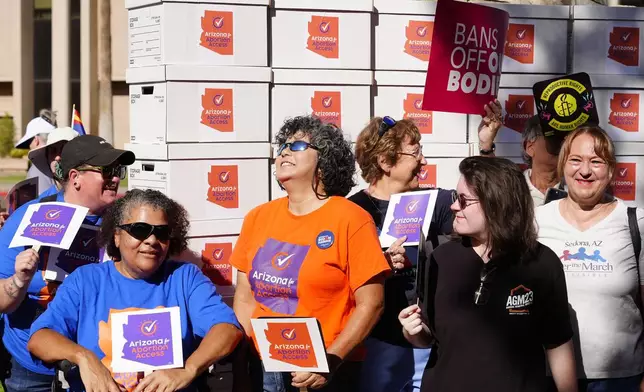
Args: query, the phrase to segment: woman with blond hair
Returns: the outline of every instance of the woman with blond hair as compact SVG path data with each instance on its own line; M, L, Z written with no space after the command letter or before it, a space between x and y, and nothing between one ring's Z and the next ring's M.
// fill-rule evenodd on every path
M616 171L615 149L609 136L599 127L587 126L575 130L566 138L559 156L558 171L568 187L568 196L538 208L536 215L539 231L539 241L551 248L563 262L566 277L577 356L579 391L640 392L644 362L644 344L642 340L641 287L644 283L639 273L643 260L634 250L639 244L634 243L631 233L644 231L644 212L641 208L629 210L624 202L610 195L608 191Z

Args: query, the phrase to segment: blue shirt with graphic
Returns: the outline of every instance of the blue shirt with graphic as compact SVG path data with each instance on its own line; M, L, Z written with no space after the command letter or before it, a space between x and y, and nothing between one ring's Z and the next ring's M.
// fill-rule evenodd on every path
M199 337L203 338L213 326L224 322L241 328L231 308L225 304L217 293L214 285L194 264L171 261L166 261L154 277L147 280L126 278L117 270L113 261L99 264L92 264L80 267L67 277L59 289L55 298L44 313L36 320L31 328L31 335L44 327L55 331L93 352L100 359L104 359L107 350L112 354L107 357L114 358L123 348L112 348L110 313L121 311L131 311L169 307L179 307L184 360L188 358L197 347Z
M29 370L40 374L53 375L53 370L44 365L41 361L32 357L26 348L29 336L29 330L32 322L52 298L59 283L46 282L43 275L49 247L42 247L40 253L40 262L37 270L27 290L27 296L20 306L12 313L3 315L4 324L3 337L3 342L7 350L18 363ZM9 248L10 243L21 222L29 205L39 202L40 197L25 204L12 213L0 231L0 278L7 279L15 273L15 258L27 247ZM100 216L87 216L84 223L96 226L100 224ZM64 196L62 191L56 195L56 201L64 203Z

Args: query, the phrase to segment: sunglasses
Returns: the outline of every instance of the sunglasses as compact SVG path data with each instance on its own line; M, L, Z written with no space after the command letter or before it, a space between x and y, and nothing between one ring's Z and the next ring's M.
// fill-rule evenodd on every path
M278 155L281 155L283 151L287 148L291 151L294 152L304 151L308 149L309 148L311 148L315 150L320 150L315 146L310 143L303 141L299 140L293 142L283 143L279 148L277 152Z
M104 179L111 179L116 176L122 180L126 178L127 170L125 166L119 165L114 166L103 167L99 166L93 166L82 168L76 168L80 172L96 172L101 173Z
M478 203L480 201L477 199L472 198L468 198L463 194L459 194L456 190L452 190L452 204L458 201L458 204L461 210L462 210L469 206L470 205Z
M393 127L395 126L397 122L392 118L388 116L384 116L381 123L379 127L378 133L379 137L380 138Z
M137 223L126 224L120 225L117 227L125 231L134 238L140 241L144 241L152 235L153 235L160 241L164 242L170 240L170 229L168 225L151 225L147 223L141 222L135 222Z
M490 295L490 291L485 285L491 282L493 277L494 277L497 266L486 264L481 270L480 275L480 284L479 288L475 291L474 296L474 304L478 306L486 305L489 299Z

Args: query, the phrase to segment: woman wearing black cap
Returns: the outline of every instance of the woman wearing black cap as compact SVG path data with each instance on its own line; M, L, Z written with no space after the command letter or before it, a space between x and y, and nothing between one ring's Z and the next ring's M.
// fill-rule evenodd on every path
M116 149L102 138L91 135L83 135L68 142L62 151L60 164L56 168L56 175L63 179L63 189L58 194L30 202L16 210L9 218L0 233L0 307L0 312L4 313L4 324L3 341L11 357L11 376L5 381L8 392L21 391L50 391L54 375L54 370L31 356L26 348L29 335L29 327L52 299L59 283L44 280L44 274L46 261L50 249L45 247L38 253L32 249L8 247L29 205L40 202L55 201L64 202L88 208L89 211L84 223L88 225L96 226L100 225L100 217L108 205L116 200L120 180L125 178L126 171L125 166L132 164L136 158L132 152ZM80 240L78 235L75 241Z

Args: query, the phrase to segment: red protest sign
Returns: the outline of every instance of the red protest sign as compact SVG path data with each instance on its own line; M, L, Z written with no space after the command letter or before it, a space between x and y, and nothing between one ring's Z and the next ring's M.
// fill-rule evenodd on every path
M496 98L498 89L509 18L508 13L498 9L477 4L448 0L439 0L437 4L432 44L423 100L423 110L428 110L472 114L481 114L485 104Z

